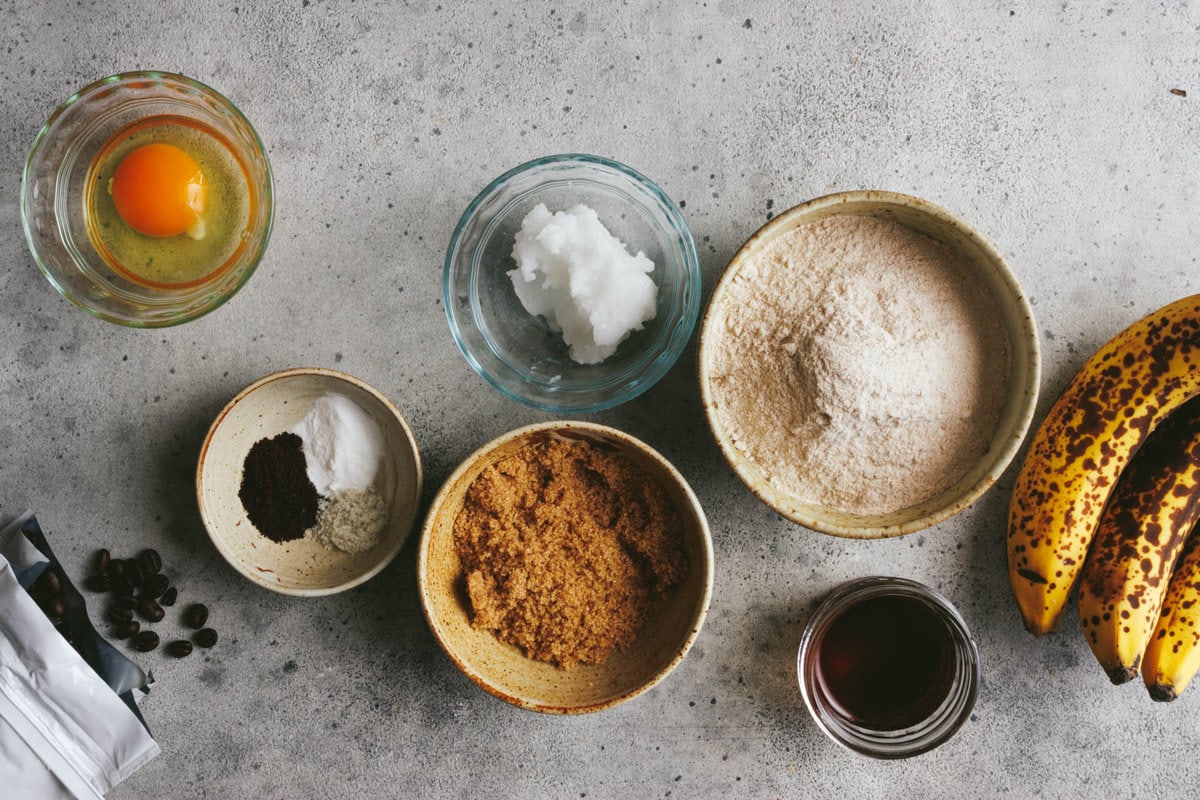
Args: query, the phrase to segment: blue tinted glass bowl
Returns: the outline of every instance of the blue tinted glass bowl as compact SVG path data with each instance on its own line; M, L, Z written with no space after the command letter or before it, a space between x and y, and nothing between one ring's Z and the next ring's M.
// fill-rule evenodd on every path
M701 290L700 266L692 237L680 210L661 189L639 173L615 161L589 155L565 154L536 159L510 170L489 184L466 208L452 236L445 260L443 292L448 321L461 352L475 371L506 396L531 407L555 413L589 413L613 407L644 392L672 368L689 339L698 316ZM656 264L651 277L658 286L657 315L620 344L615 354L598 364L582 365L572 361L561 335L551 330L544 318L529 314L519 302L507 273L516 268L511 249L526 213L541 202L553 213L581 203L595 209L601 222L634 253L641 251Z

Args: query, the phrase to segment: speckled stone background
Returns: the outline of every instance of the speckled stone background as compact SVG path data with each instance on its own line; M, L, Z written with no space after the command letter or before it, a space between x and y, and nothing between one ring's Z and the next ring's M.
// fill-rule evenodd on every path
M593 418L648 440L681 468L708 510L717 558L712 611L694 650L663 684L631 703L587 718L544 717L509 707L471 685L442 653L424 623L414 585L415 539L376 580L334 598L293 600L251 586L222 561L203 533L191 488L200 441L217 410L244 385L277 368L336 367L376 385L408 415L424 455L427 501L458 461L488 438L545 417L498 396L471 371L453 344L439 299L443 252L460 211L489 180L524 159L575 150L617 158L652 177L683 207L701 252L706 296L738 246L773 213L832 190L878 188L918 194L975 224L1007 259L1033 302L1044 351L1042 412L1084 358L1122 326L1163 303L1200 290L1196 228L1200 166L1200 12L1183 2L752 2L383 2L134 0L118 3L0 1L0 77L6 90L0 129L0 518L35 509L69 571L80 577L93 550L158 547L185 599L207 601L223 638L213 651L181 661L140 655L158 682L143 708L164 753L111 794L112 798L573 797L1157 797L1193 795L1200 780L1200 689L1171 705L1154 705L1139 686L1110 687L1074 624L1041 641L1023 632L1006 580L1003 535L1012 473L962 516L918 535L874 543L833 540L783 521L754 499L724 464L704 424L695 379L695 341L667 378L643 397ZM94 78L139 67L179 71L216 87L242 108L267 144L277 186L276 231L257 275L235 299L206 318L172 330L132 331L97 321L62 299L38 272L22 237L17 200L24 157L40 126L61 101ZM816 600L838 581L874 573L894 573L933 584L957 604L976 633L986 679L972 720L942 749L906 763L873 762L839 750L810 723L793 677L797 640Z

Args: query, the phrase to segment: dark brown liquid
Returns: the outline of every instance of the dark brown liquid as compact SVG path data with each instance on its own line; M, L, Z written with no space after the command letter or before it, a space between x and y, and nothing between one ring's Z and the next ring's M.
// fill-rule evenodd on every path
M875 596L847 608L829 624L816 648L816 680L835 712L849 720L872 730L891 731L907 728L928 718L948 695L953 680L955 657L950 630L934 610L921 600L900 596Z

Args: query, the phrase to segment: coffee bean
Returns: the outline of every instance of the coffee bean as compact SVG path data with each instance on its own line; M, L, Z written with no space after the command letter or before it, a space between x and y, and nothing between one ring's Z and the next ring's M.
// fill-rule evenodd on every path
M208 608L202 604L193 604L186 609L183 617L185 624L194 629L198 629L203 628L208 618Z
M125 568L125 562L119 559L111 559L109 567L105 574L109 575L113 579L119 578L124 576Z
M141 652L149 652L158 647L160 640L158 634L151 630L147 630L139 633L133 637L132 646L137 650Z
M99 574L91 576L85 581L85 585L89 590L99 593L106 593L112 589L112 581L107 574Z
M111 585L114 592L121 595L133 596L135 593L135 587L126 575L122 577L113 579Z
M133 586L138 587L142 586L146 577L146 573L138 562L134 559L130 559L125 561L125 572L124 576Z
M108 618L115 623L120 623L132 621L133 613L130 608L122 605L113 605L108 612Z
M52 619L61 619L65 613L65 605L61 597L53 597L46 600L43 608L48 617Z
M177 587L171 587L167 589L159 600L160 605L165 606L173 606L177 600L178 592Z
M115 625L114 632L117 638L122 640L127 639L139 633L140 629L140 623L135 620L128 620L130 621L120 622Z
M152 574L146 581L143 587L141 597L148 597L153 599L161 597L167 590L169 586L169 580L165 575L159 574Z
M196 645L203 648L210 648L214 646L218 639L218 634L213 628L204 628L196 633L193 638Z
M162 567L162 561L160 555L153 549L145 549L137 557L137 562L146 578L159 573Z
M138 612L142 617L151 622L157 622L163 619L165 613L161 606L151 598L144 597L137 600L137 608Z
M193 644L185 640L176 640L169 643L166 647L167 652L172 656L178 658L182 658L191 654L193 650Z
M62 586L60 579L53 568L47 567L33 584L31 589L37 589L49 595L54 596L61 594Z
M109 550L103 548L98 551L96 557L95 572L99 575L106 574L110 566L111 560L111 556Z
M132 609L136 607L137 601L132 595L114 595L112 598L112 605Z

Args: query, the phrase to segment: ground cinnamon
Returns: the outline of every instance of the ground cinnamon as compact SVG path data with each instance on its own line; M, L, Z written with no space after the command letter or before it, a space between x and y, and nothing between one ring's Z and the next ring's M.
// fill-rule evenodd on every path
M493 630L500 639L520 647L531 657L565 667L602 663L615 651L630 645L644 622L652 600L682 580L688 568L680 545L680 519L661 484L619 455L584 441L551 441L529 448L484 470L471 485L454 524L454 539L470 604L473 627Z

